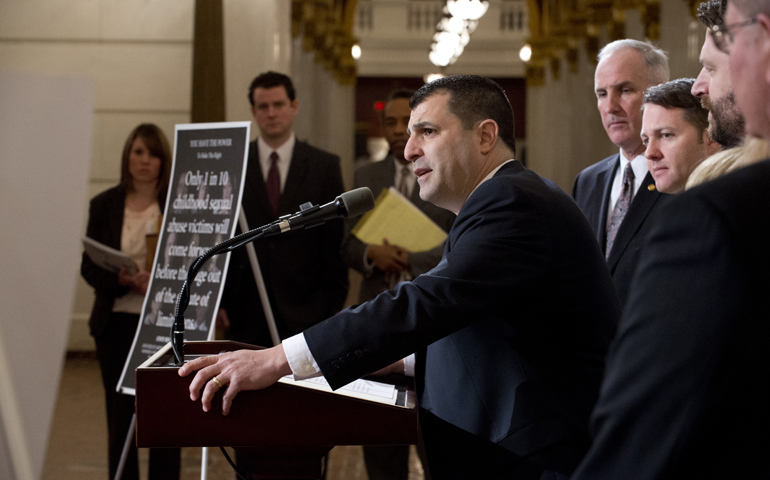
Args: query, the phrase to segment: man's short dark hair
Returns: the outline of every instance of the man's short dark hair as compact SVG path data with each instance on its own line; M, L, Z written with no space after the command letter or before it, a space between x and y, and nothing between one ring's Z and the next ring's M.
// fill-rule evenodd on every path
M710 28L717 25L724 25L724 16L727 6L727 0L708 0L703 2L698 6L697 13L698 18L705 26Z
M290 101L295 101L296 96L292 81L287 75L272 71L267 71L257 76L252 82L249 88L248 96L250 104L254 107L253 93L256 88L270 89L276 87L283 86Z
M644 99L644 105L651 104L655 104L667 109L682 109L685 121L686 121L695 127L700 135L708 128L708 110L702 106L699 98L692 95L691 90L695 80L690 78L682 78L659 85L651 87L645 92Z
M387 97L386 103L390 102L397 99L403 99L410 100L415 93L414 89L399 88L391 91Z
M440 78L423 86L411 97L410 106L412 110L432 95L450 93L448 105L449 111L459 118L464 128L469 131L478 123L489 118L497 123L500 137L515 155L514 116L512 108L504 90L495 82L487 78L471 75L457 75Z

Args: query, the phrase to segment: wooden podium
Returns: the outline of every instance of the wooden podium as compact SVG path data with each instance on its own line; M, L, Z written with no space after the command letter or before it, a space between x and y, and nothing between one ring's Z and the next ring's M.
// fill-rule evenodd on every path
M191 402L188 389L193 377L179 378L171 354L162 356L151 365L136 369L136 439L138 447L212 447L221 446L246 447L260 459L252 478L320 478L323 457L334 445L392 445L415 444L417 440L417 409L390 405L279 383L261 391L245 391L237 394L228 417L221 414L221 394L215 395L210 412L203 412L200 401ZM185 343L185 355L206 355L241 349L260 349L252 345L223 341Z

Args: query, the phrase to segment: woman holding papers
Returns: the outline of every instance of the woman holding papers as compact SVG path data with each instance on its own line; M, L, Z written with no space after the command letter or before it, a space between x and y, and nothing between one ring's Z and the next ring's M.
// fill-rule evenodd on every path
M114 478L134 410L134 398L117 392L117 385L136 330L151 274L145 268L147 257L155 252L147 252L146 234L157 233L169 183L171 157L168 142L162 131L154 124L141 124L131 132L123 148L120 184L92 198L90 205L87 236L109 247L119 250L132 258L138 268L111 272L97 265L84 253L81 266L81 275L95 289L96 297L89 323L90 333L94 337L106 395L110 479ZM150 456L150 479L179 478L179 449L154 449ZM136 447L132 441L122 478L126 480L139 479Z

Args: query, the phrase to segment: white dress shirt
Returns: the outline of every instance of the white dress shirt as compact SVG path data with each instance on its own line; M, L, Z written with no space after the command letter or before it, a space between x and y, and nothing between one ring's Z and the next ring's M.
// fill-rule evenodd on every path
M275 151L278 155L277 165L280 181L280 191L283 192L289 170L296 139L295 135L292 131L290 138L283 144L276 149L271 148L261 137L258 138L259 156L260 165L264 180L266 183L271 165L270 155Z

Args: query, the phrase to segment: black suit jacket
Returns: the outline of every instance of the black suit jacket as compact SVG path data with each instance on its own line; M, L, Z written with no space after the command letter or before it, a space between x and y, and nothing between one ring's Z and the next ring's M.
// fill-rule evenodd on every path
M304 333L313 356L333 389L417 351L416 384L421 409L467 433L490 449L501 448L517 456L535 459L547 468L569 474L588 445L587 420L597 395L607 349L619 315L619 303L603 259L587 223L574 202L555 185L524 169L519 162L510 162L468 197L449 234L443 259L436 268L360 306L348 309ZM435 477L437 465L453 477L492 478L500 474L489 465L466 455L451 455L423 422L430 467ZM556 445L565 446L565 454L539 457L540 452Z
M254 245L281 338L296 334L340 310L347 295L347 269L343 263L339 251L343 233L343 221L333 220L319 227L292 232L256 241ZM279 205L279 216L297 212L302 203L325 204L344 192L338 157L298 140L295 145L289 170ZM231 338L252 344L271 345L265 318L245 248L233 251L222 302L231 320ZM259 161L258 141L253 141L250 146L242 205L251 229L267 224L277 218L272 214Z
M769 478L770 473L768 432L770 428L770 321L766 299L770 286L770 223L767 216L770 203L770 159L676 196L662 212L651 235L611 352L601 396L593 415L594 443L575 479Z
M117 250L121 249L121 237L124 215L126 191L122 185L118 185L99 194L90 201L88 222L86 236ZM94 288L96 297L89 321L89 329L92 336L97 337L103 332L107 324L115 299L127 293L130 288L119 285L117 274L108 271L94 264L84 251L81 261L81 274L88 284ZM159 209L163 212L166 198L166 191L158 194Z
M360 218L353 218L346 221L346 228L341 250L343 259L348 266L364 274L359 294L359 302L367 301L388 288L386 273L376 267L369 272L366 268L364 262L364 254L368 245L355 238L351 231ZM365 165L356 170L354 177L354 188L369 187L376 197L382 190L393 186L396 172L394 158L389 154L384 160ZM439 226L446 231L450 229L455 216L452 212L436 206L421 199L419 195L419 185L416 180L409 200ZM421 252L413 252L409 254L410 274L415 277L428 271L439 262L443 254L444 244L430 250Z
M648 188L655 185L652 175L648 172L643 180L619 229L607 262L622 305L628 297L632 278L640 259L642 250L647 234L654 225L656 213L666 202L670 196ZM615 154L587 168L578 174L574 183L572 195L589 222L602 250L605 254L607 214L609 206L612 182L619 165L619 154Z

